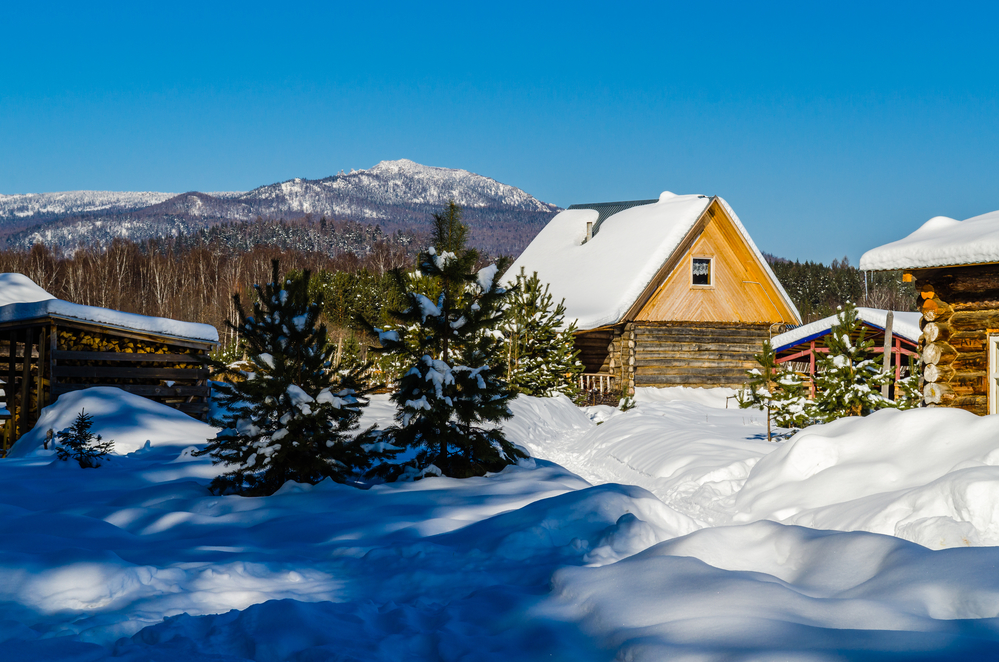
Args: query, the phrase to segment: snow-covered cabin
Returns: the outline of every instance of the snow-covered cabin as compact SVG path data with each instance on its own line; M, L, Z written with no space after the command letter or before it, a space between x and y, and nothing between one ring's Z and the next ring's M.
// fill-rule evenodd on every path
M868 251L861 257L860 268L864 270L903 270L905 280L913 280L921 298L922 332L920 345L923 368L923 395L925 404L962 408L980 415L999 413L999 394L996 387L999 374L999 210L961 221L941 216L932 218L905 238Z
M201 419L207 415L208 372L202 360L218 343L218 332L213 326L133 314L58 300L21 273L2 273L0 277L0 380L4 381L5 405L11 416L4 426L3 439L4 450L35 424L42 409L63 393L95 386L113 386L163 403Z
M813 385L819 354L829 353L826 341L836 321L836 314L798 327L773 337L771 341L778 364L790 364L796 371L808 374ZM909 375L909 357L918 358L917 342L921 333L919 325L920 313L892 311L891 363L896 382ZM873 341L872 352L884 354L888 311L858 306L857 314L865 339ZM859 333L852 340L859 339Z
M658 199L573 205L553 218L511 267L510 274L537 272L542 282L548 282L555 300L564 298L567 322L575 320L578 330L576 341L586 371L585 384L602 383L615 392L633 393L640 386L741 386L763 342L784 325L800 325L800 315L732 208L720 197L664 193Z

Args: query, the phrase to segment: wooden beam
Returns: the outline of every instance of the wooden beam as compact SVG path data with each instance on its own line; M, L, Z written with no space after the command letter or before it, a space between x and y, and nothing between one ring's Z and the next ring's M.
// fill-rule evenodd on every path
M131 379L190 380L203 379L209 377L211 373L206 369L126 367L96 366L56 366L56 374L61 378L110 379Z
M146 362L169 363L191 363L200 364L204 362L203 356L196 354L169 354L101 352L56 350L53 354L53 358L57 361L67 360L120 362Z

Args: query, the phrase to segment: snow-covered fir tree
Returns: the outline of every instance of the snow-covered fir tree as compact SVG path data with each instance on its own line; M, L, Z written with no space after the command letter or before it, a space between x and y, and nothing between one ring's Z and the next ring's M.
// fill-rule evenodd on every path
M401 271L396 271L397 282L406 299L405 307L393 313L397 323L391 330L374 328L385 351L403 356L408 366L391 397L397 408L396 425L378 433L384 449L386 442L397 448L411 449L415 456L401 464L385 463L375 466L374 473L388 479L434 475L469 477L496 471L527 456L505 438L498 424L512 415L507 405L512 394L502 377L504 362L504 343L498 327L502 319L502 308L507 292L499 283L500 270L495 263L476 272L477 251L465 248L468 229L461 221L461 208L452 201L442 212L434 215L433 246L418 256L418 269L422 278L433 279L438 293L435 299L419 292Z
M272 262L272 281L264 286L254 285L259 299L253 303L252 314L247 314L237 293L234 298L239 323L230 325L242 342L252 368L248 373L236 373L221 363L214 367L230 374L232 381L216 385L216 397L226 414L220 420L224 428L198 455L209 454L226 469L210 486L214 492L267 496L290 480L314 484L328 477L342 483L367 466L368 458L360 443L352 435L366 401L358 396L357 371L342 373L334 363L336 347L328 342L326 325L316 323L323 301L309 300L308 289L310 272L282 281L277 260Z
M878 409L898 407L895 402L881 396L881 386L891 380L892 375L883 371L878 357L870 351L874 342L865 338L865 329L857 316L855 305L848 304L840 309L826 341L828 353L819 360L815 382L816 392L815 398L809 403L808 414L814 419L825 422L846 416L865 416Z
M768 416L767 425L768 440L772 438L771 421L784 428L799 428L804 426L808 419L807 409L808 405L807 390L799 377L793 370L787 369L777 363L775 353L769 341L765 341L761 352L754 356L759 366L747 371L748 381L737 397L740 407L745 408L753 407L765 410Z
M65 461L72 459L78 462L80 468L98 468L113 450L113 440L104 441L101 436L92 432L93 416L82 409L71 426L55 434L56 448L56 453L59 459Z
M574 398L578 395L577 377L584 369L574 345L575 322L564 326L565 309L564 300L555 304L547 284L542 285L536 271L528 277L523 270L516 277L516 287L512 290L507 306L506 320L501 327L507 342L507 379L512 389L528 395L548 397L561 394Z

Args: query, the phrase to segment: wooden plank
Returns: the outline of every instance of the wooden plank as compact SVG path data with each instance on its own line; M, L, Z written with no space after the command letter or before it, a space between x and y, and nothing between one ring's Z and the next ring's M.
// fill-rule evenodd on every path
M689 375L712 376L726 375L735 379L740 382L746 381L744 371L732 368L693 367L687 366L674 366L668 367L654 366L644 367L636 368L636 374L647 375Z
M114 387L136 395L147 397L159 396L166 397L172 396L181 397L208 397L210 393L210 385L176 385L172 387L161 385L144 385L107 383L103 384L62 384L55 385L52 390L54 395L60 395L67 392L82 390L93 387Z
M635 351L643 353L648 352L720 352L742 354L749 356L760 353L763 349L763 343L756 345L741 343L695 342L643 342L636 344Z
M98 352L78 351L56 350L53 357L58 361L63 360L72 360L118 362L152 362L191 363L202 364L204 359L201 355L181 354L124 353L114 352Z
M694 377L687 375L644 375L640 376L636 374L635 380L636 386L651 386L674 385L701 386L711 385L712 386L728 386L734 388L739 388L743 385L742 381L732 379L726 376L702 376Z
M714 353L684 352L686 353L636 353L635 358L636 361L643 360L641 361L653 362L670 360L675 361L688 361L717 360L727 362L749 363L756 364L756 361L753 355L745 354L725 354L725 355Z
M56 372L59 378L116 379L156 379L169 380L202 379L209 377L211 373L210 370L204 369L128 367L95 366L56 366Z
M758 366L757 362L753 360L722 360L705 358L697 359L675 359L663 358L651 360L641 359L636 358L635 365L636 368L656 367L688 367L692 368L699 367L708 368L712 367L725 368L735 370L748 370Z

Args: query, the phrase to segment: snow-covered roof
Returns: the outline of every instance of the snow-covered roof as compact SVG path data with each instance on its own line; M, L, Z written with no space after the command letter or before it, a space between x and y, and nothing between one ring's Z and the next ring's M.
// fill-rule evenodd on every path
M807 342L828 334L836 321L836 314L811 323L803 325L772 338L771 345L775 351L779 352L802 342ZM921 333L919 326L921 314L917 312L893 312L893 335L898 336L915 343ZM869 325L883 330L886 324L887 310L857 307L857 317Z
M33 302L50 299L54 299L53 295L44 290L28 277L19 273L0 273L0 306L4 306L12 303Z
M566 322L576 320L578 329L590 329L619 322L642 294L663 265L675 251L713 200L718 200L752 250L789 307L794 310L794 306L731 207L722 199L693 194L681 196L664 191L657 202L630 207L613 214L600 223L598 233L584 243L587 223L598 221L599 211L592 209L568 209L555 216L535 238L507 272L511 280L524 268L527 275L536 270L541 281L548 283L554 299L565 298Z
M16 273L2 273L0 277L0 322L24 321L50 317L94 323L126 330L145 332L173 338L218 343L218 331L211 325L129 313L98 307L78 304L56 299L24 275Z
M924 268L999 262L999 210L960 221L942 216L932 218L905 238L868 251L860 258L860 270L887 270Z

